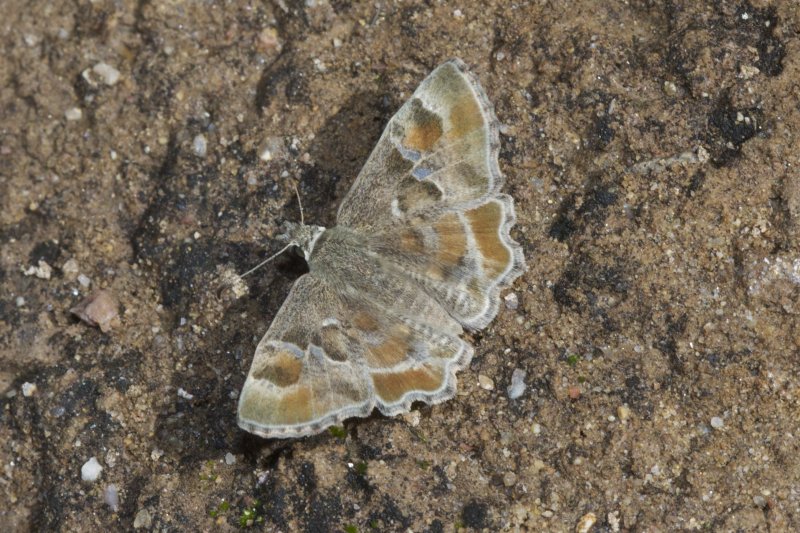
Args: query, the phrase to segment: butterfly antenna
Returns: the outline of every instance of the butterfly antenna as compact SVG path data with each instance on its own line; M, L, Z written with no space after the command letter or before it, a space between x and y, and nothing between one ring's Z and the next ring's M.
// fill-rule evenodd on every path
M301 200L297 186L293 182L293 187L297 197L300 213L301 221L301 225L304 225L304 214Z
M289 243L280 250L254 267L238 277L242 278L250 274L270 261L274 259L278 256L284 252L293 245L293 243Z

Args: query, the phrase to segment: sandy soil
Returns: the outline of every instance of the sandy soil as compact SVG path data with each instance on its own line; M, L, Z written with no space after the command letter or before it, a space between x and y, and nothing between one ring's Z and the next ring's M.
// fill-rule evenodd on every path
M204 530L325 531L787 531L800 529L800 354L800 38L800 5L795 1L583 1L454 3L423 1L134 2L130 0L58 2L6 0L0 30L0 519L5 531ZM251 267L278 245L272 240L282 219L299 219L292 183L299 183L308 221L330 226L340 201L391 115L433 66L454 55L464 59L482 81L503 124L501 164L518 210L515 238L523 244L529 267L492 326L475 337L476 359L462 374L458 398L437 407L421 406L408 416L349 421L340 432L289 442L265 441L241 432L235 423L236 398L258 340L304 266L285 257L247 280L249 293L239 297L220 280ZM96 327L81 321L69 311L98 289L120 310ZM525 371L526 392L512 401L506 392L514 369ZM94 456L103 470L96 481L82 481L82 466Z

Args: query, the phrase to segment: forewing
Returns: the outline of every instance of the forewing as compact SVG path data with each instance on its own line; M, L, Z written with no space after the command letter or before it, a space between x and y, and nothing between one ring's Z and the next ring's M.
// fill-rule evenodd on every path
M425 79L411 98L390 121L379 142L339 210L339 223L356 229L368 236L370 249L420 285L453 317L469 329L483 329L498 312L500 287L513 281L525 268L521 248L508 234L515 221L513 198L499 192L503 180L498 165L498 124L492 109L481 87L460 60L452 60L440 66Z
M368 415L376 406L387 415L409 410L411 402L419 400L435 403L451 398L455 392L455 372L469 361L473 350L454 333L439 333L433 328L410 317L387 310L359 293L346 294L308 273L298 280L258 346L239 400L238 419L242 428L267 438L299 437L316 433L347 418Z
M391 226L404 225L418 217L428 217L430 212L479 203L497 192L503 182L497 163L498 139L498 125L490 104L480 86L459 59L453 59L436 68L421 84L409 100L390 121L365 165L339 208L338 224L369 233L383 230Z

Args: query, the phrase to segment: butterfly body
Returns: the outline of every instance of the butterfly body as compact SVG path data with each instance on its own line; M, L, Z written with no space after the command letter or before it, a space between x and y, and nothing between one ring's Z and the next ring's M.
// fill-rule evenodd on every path
M239 425L264 437L295 437L316 433L351 416L367 416L375 407L388 416L408 411L413 401L440 403L456 394L456 373L471 360L474 348L460 337L464 330L484 329L498 312L500 288L517 278L525 267L521 249L508 235L515 220L512 197L498 192L503 180L497 165L498 137L496 120L483 90L458 59L437 67L391 121L339 209L336 226L328 228L289 223L284 239L302 249L310 271L298 279L259 345L239 401Z

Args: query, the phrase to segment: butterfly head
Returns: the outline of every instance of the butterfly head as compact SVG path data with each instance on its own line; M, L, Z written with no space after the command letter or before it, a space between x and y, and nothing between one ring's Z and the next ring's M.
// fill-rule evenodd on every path
M306 225L302 223L287 222L282 225L283 233L275 238L279 240L295 246L301 251L306 261L310 259L315 244L326 228L314 225Z

